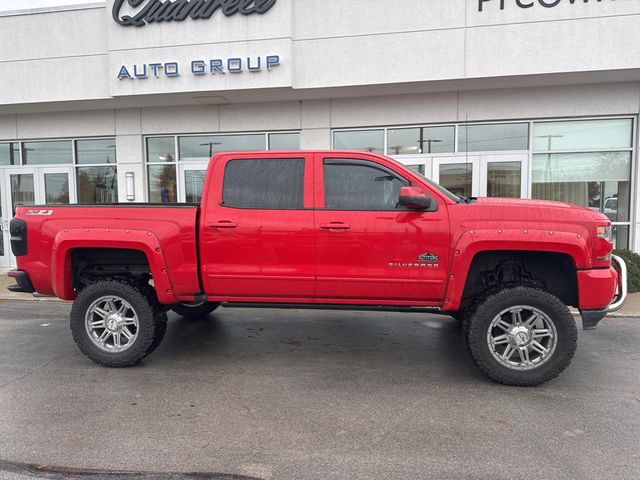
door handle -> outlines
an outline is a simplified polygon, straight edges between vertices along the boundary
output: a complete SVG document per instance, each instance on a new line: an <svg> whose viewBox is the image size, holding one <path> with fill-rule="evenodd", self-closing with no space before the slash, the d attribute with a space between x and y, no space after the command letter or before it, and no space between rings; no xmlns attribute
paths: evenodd
<svg viewBox="0 0 640 480"><path fill-rule="evenodd" d="M220 221L207 225L211 228L224 228L228 229L237 228L238 224L234 222L228 221Z"/></svg>
<svg viewBox="0 0 640 480"><path fill-rule="evenodd" d="M322 229L329 230L347 230L351 228L348 224L341 222L330 222L332 223L324 224L320 224L320 228Z"/></svg>

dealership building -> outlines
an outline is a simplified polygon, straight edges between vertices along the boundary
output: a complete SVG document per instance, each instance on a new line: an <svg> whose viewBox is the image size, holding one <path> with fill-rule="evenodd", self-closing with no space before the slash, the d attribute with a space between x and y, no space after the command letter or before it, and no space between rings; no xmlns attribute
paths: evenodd
<svg viewBox="0 0 640 480"><path fill-rule="evenodd" d="M562 200L603 212L614 222L616 246L640 251L640 203L638 199L638 115L640 111L640 0L260 0L123 0L78 4L0 12L0 204L1 210L0 269L16 263L9 251L8 221L16 204L199 202L210 155L223 151L278 149L356 149L386 154L463 196L498 196Z"/></svg>

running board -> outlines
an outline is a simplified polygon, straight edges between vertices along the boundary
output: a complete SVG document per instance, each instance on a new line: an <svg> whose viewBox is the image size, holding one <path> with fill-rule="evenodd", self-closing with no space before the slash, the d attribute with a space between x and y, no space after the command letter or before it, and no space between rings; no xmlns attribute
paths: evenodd
<svg viewBox="0 0 640 480"><path fill-rule="evenodd" d="M381 306L357 305L327 304L310 304L280 303L248 303L224 302L220 305L226 308L260 308L283 309L327 310L360 311L374 311L414 313L445 314L439 307L415 307L393 306L379 305Z"/></svg>

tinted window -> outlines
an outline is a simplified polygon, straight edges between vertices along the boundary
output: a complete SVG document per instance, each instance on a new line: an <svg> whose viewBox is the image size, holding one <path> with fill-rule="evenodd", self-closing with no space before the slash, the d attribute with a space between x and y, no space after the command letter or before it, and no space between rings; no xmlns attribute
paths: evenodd
<svg viewBox="0 0 640 480"><path fill-rule="evenodd" d="M234 207L262 209L303 209L304 159L257 159L255 160L232 160L226 164L223 191L223 205Z"/></svg>
<svg viewBox="0 0 640 480"><path fill-rule="evenodd" d="M23 143L23 163L27 165L58 164L73 163L72 145L71 141L43 141L41 142L33 142Z"/></svg>
<svg viewBox="0 0 640 480"><path fill-rule="evenodd" d="M367 162L355 162L347 160L324 160L325 205L327 209L344 210L393 210L398 208L399 195L401 187L408 185L408 182L388 170Z"/></svg>
<svg viewBox="0 0 640 480"><path fill-rule="evenodd" d="M76 160L78 164L97 164L116 163L116 146L114 137L109 139L81 140L76 141Z"/></svg>

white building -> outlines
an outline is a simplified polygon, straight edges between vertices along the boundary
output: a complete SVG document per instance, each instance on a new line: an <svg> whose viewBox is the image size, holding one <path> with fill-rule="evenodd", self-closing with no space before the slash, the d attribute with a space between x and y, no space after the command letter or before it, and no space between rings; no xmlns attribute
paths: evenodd
<svg viewBox="0 0 640 480"><path fill-rule="evenodd" d="M0 268L11 265L6 228L14 204L199 201L206 162L213 152L244 149L351 148L385 152L462 195L516 196L564 200L602 211L615 222L617 246L640 250L637 153L637 136L640 100L640 0L208 0L110 1L92 4L0 13L0 193L3 233L0 237Z"/></svg>

